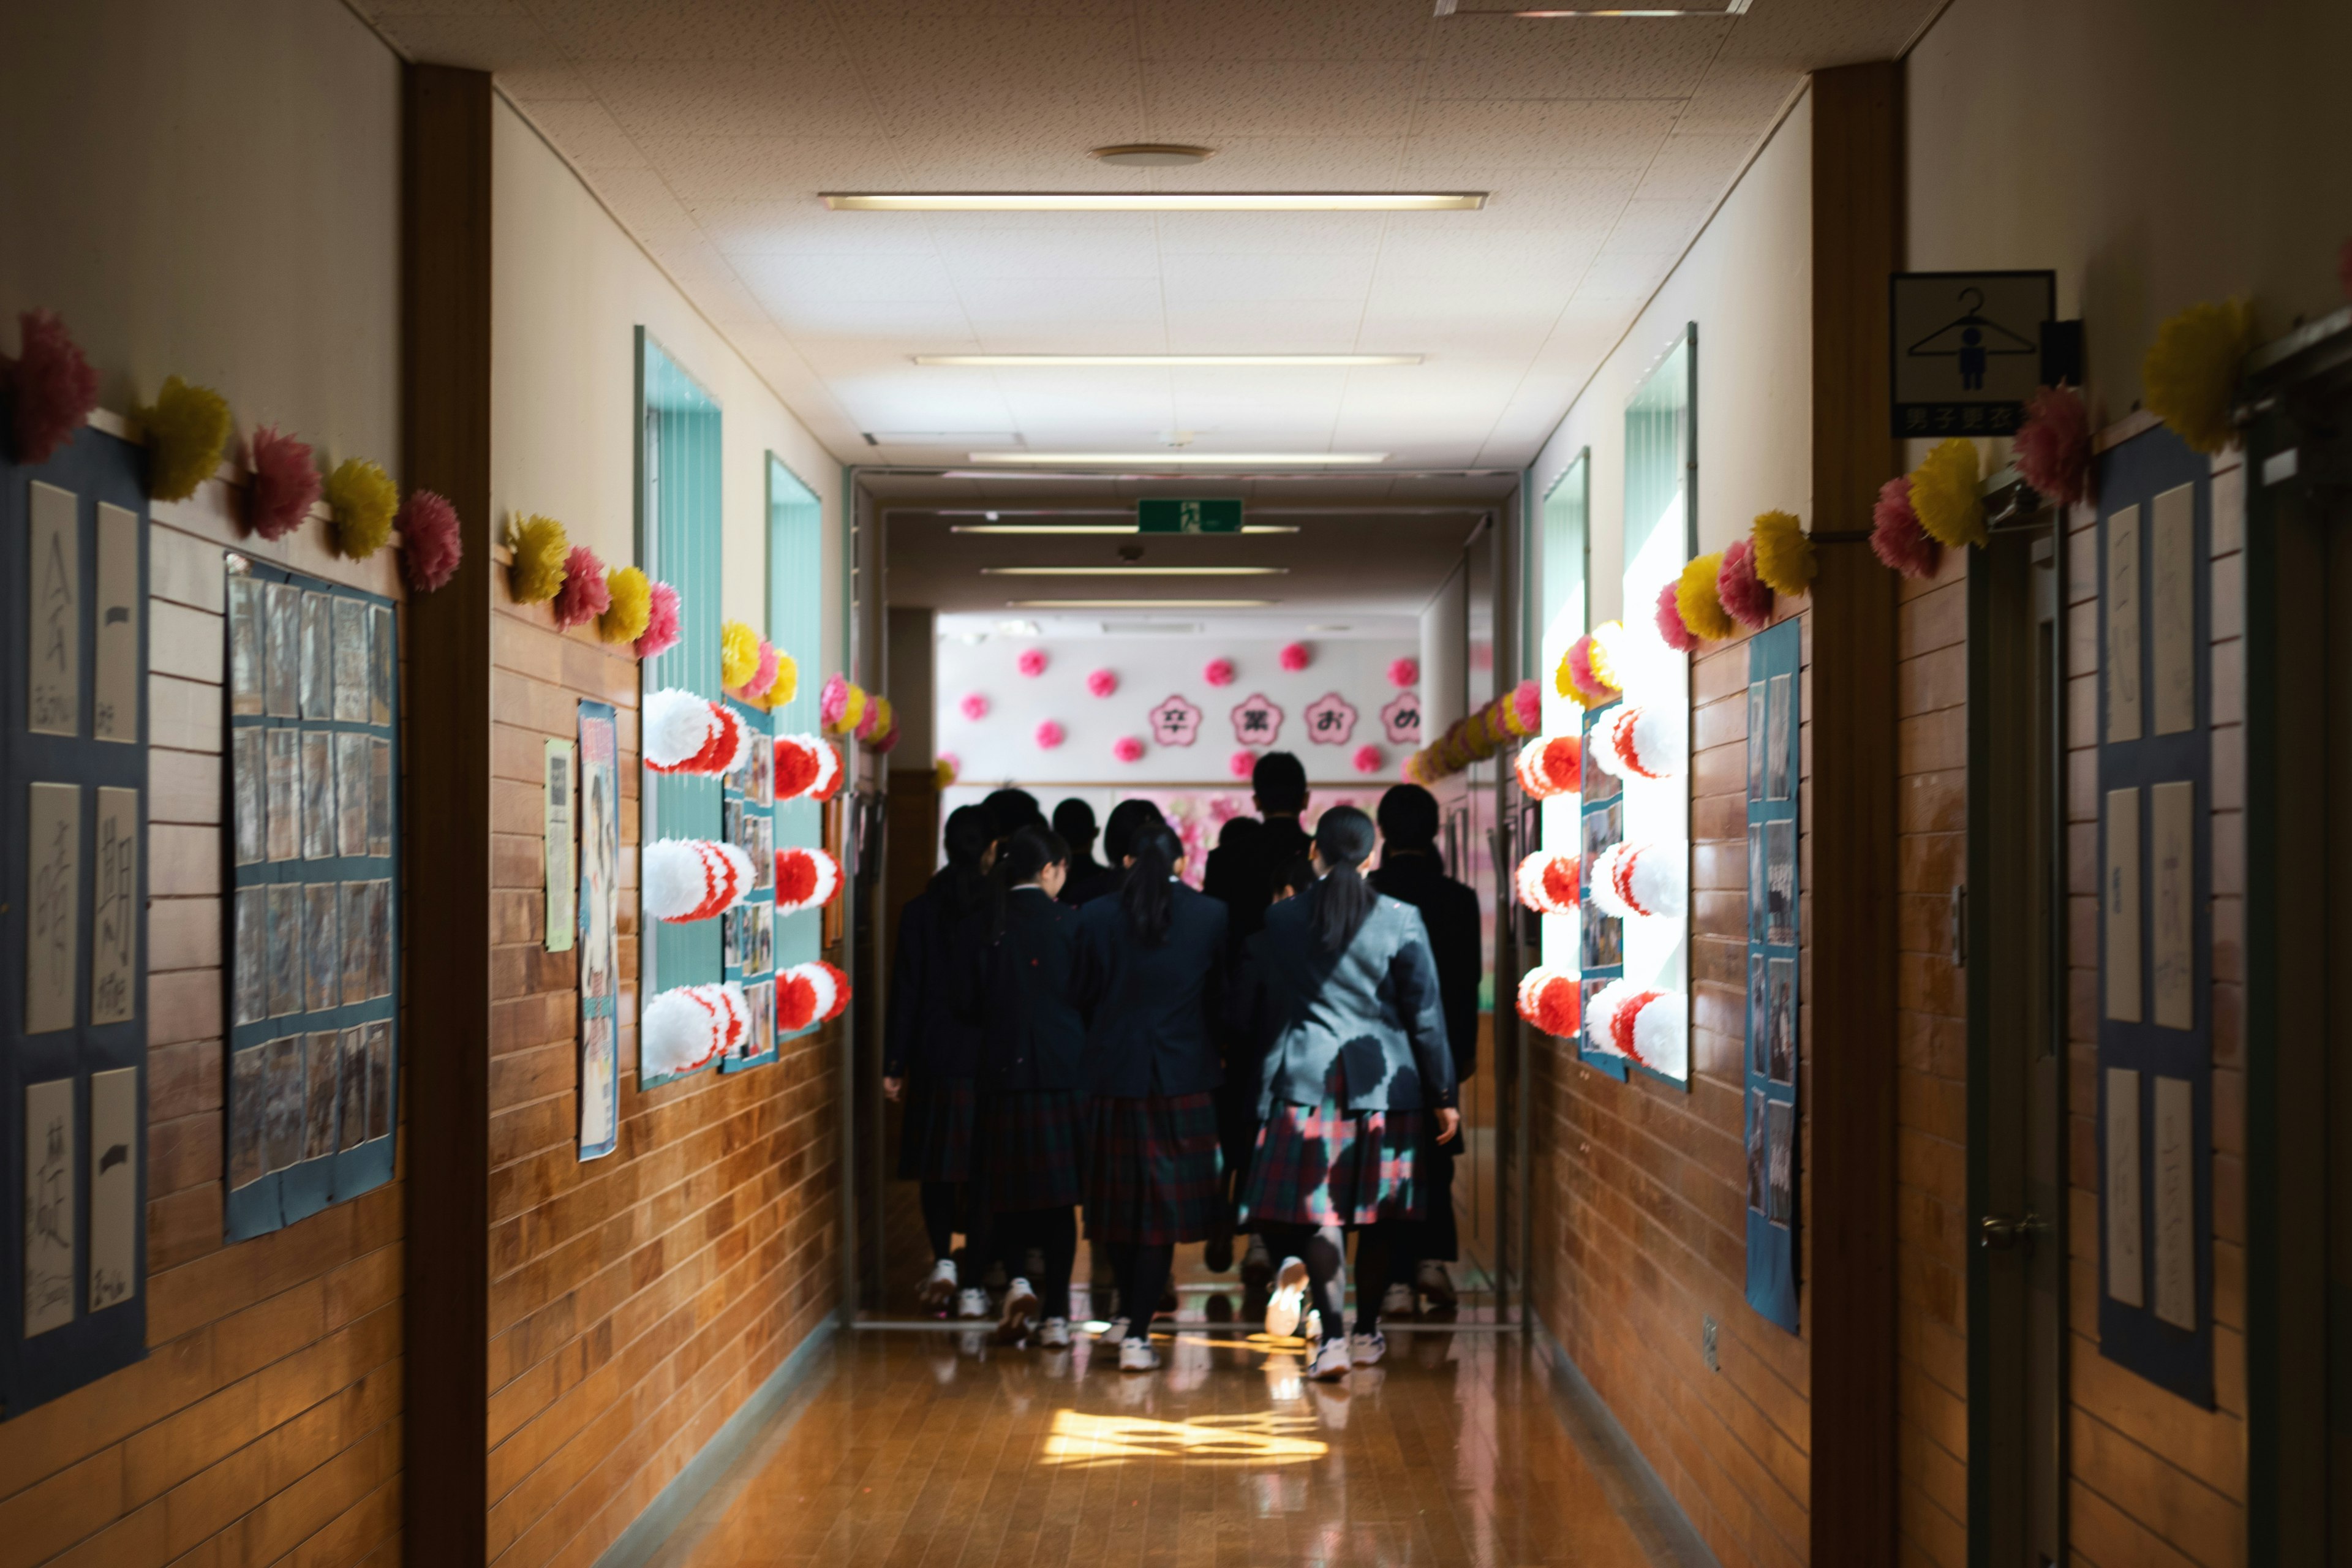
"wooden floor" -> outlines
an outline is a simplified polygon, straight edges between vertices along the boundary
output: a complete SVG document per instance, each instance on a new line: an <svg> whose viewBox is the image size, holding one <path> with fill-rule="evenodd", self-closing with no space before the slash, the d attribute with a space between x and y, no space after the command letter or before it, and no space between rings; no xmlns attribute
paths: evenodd
<svg viewBox="0 0 2352 1568"><path fill-rule="evenodd" d="M794 1400L671 1537L650 1568L797 1568L803 1564L886 1564L924 1568L1269 1565L1554 1564L1641 1568L1671 1561L1619 1471L1589 1432L1572 1436L1539 1365L1514 1334L1399 1332L1385 1363L1335 1385L1301 1383L1298 1357L1261 1345L1185 1337L1159 1342L1168 1365L1153 1375L1122 1374L1089 1339L1066 1352L994 1349L972 1333L841 1331Z"/></svg>

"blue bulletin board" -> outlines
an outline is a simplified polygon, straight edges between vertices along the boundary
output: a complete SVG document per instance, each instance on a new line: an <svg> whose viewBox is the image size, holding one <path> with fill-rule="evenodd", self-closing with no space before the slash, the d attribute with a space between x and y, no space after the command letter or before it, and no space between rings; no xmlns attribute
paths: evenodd
<svg viewBox="0 0 2352 1568"><path fill-rule="evenodd" d="M749 1005L751 1022L744 1043L721 1056L718 1067L725 1074L776 1061L776 968L774 745L771 713L729 697L724 699L751 735L744 765L722 777L722 831L725 838L743 849L754 867L753 889L736 908L722 914L722 968L727 980L740 984Z"/></svg>
<svg viewBox="0 0 2352 1568"><path fill-rule="evenodd" d="M1801 624L1792 618L1749 639L1746 755L1748 849L1743 1101L1748 1300L1761 1315L1792 1333L1800 1331L1798 1259L1800 1005L1802 969L1800 945Z"/></svg>
<svg viewBox="0 0 2352 1568"><path fill-rule="evenodd" d="M1583 767L1579 802L1580 830L1579 840L1578 968L1580 1002L1575 1044L1579 1061L1622 1082L1629 1079L1632 1062L1625 1057L1593 1047L1581 1024L1596 992L1623 975L1624 920L1601 911L1591 892L1591 870L1601 853L1624 838L1622 781L1613 773L1593 764ZM1615 700L1589 710L1583 716L1583 755L1591 757L1599 723L1619 704Z"/></svg>

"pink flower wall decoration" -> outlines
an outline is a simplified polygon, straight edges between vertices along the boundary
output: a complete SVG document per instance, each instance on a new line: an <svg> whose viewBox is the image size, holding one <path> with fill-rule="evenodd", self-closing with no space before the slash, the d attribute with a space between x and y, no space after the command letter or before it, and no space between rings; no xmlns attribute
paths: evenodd
<svg viewBox="0 0 2352 1568"><path fill-rule="evenodd" d="M1368 775L1378 773L1383 765L1383 754L1378 746L1368 743L1358 748L1351 758L1353 767L1358 773Z"/></svg>
<svg viewBox="0 0 2352 1568"><path fill-rule="evenodd" d="M992 710L990 700L984 694L974 692L962 697L959 704L959 710L966 720L975 721L984 719Z"/></svg>
<svg viewBox="0 0 2352 1568"><path fill-rule="evenodd" d="M1387 670L1387 678L1392 686L1405 689L1418 684L1420 671L1417 660L1409 657L1401 657L1391 662Z"/></svg>
<svg viewBox="0 0 2352 1568"><path fill-rule="evenodd" d="M1115 672L1108 668L1098 668L1090 672L1086 679L1086 686L1090 694L1099 699L1112 696L1118 689L1118 678Z"/></svg>
<svg viewBox="0 0 2352 1568"><path fill-rule="evenodd" d="M1207 684L1213 688L1222 688L1231 685L1236 678L1236 668L1231 659L1222 658L1211 659L1203 668L1202 678Z"/></svg>
<svg viewBox="0 0 2352 1568"><path fill-rule="evenodd" d="M1344 745L1349 742L1358 716L1357 710L1335 691L1327 694L1307 707L1305 715L1308 741L1314 744Z"/></svg>
<svg viewBox="0 0 2352 1568"><path fill-rule="evenodd" d="M1296 672L1305 670L1311 662L1310 651L1304 643L1293 642L1284 646L1279 651L1278 658L1280 668L1286 671Z"/></svg>
<svg viewBox="0 0 2352 1568"><path fill-rule="evenodd" d="M1132 763L1140 760L1146 752L1142 741L1133 736L1121 736L1113 742L1112 752L1115 760L1122 763Z"/></svg>
<svg viewBox="0 0 2352 1568"><path fill-rule="evenodd" d="M1385 737L1391 744L1417 746L1422 742L1422 705L1417 692L1409 689L1400 692L1380 710Z"/></svg>
<svg viewBox="0 0 2352 1568"><path fill-rule="evenodd" d="M1284 710L1261 693L1255 693L1233 709L1230 716L1237 742L1252 746L1270 746L1277 743L1285 717Z"/></svg>
<svg viewBox="0 0 2352 1568"><path fill-rule="evenodd" d="M1048 659L1045 650L1034 648L1023 650L1016 661L1016 668L1023 677L1034 679L1042 675L1047 667Z"/></svg>
<svg viewBox="0 0 2352 1568"><path fill-rule="evenodd" d="M1063 726L1055 721L1049 719L1040 721L1034 732L1034 738L1037 746L1042 749L1050 750L1059 747L1066 738L1066 733Z"/></svg>
<svg viewBox="0 0 2352 1568"><path fill-rule="evenodd" d="M1159 744L1165 746L1190 746L1195 742L1202 711L1180 695L1172 695L1152 710L1149 717L1153 738Z"/></svg>
<svg viewBox="0 0 2352 1568"><path fill-rule="evenodd" d="M1257 754L1247 749L1238 749L1229 756L1228 769L1231 775L1238 779L1247 779L1253 775Z"/></svg>

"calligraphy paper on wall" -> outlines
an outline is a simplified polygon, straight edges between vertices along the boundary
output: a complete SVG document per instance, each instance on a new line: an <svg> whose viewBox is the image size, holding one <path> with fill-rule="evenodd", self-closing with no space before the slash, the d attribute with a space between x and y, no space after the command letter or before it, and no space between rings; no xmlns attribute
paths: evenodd
<svg viewBox="0 0 2352 1568"><path fill-rule="evenodd" d="M2140 1145L2141 1114L2138 1070L2110 1067L2105 1073L2105 1163L2102 1194L2105 1207L2107 1292L2114 1300L2135 1307L2145 1306Z"/></svg>
<svg viewBox="0 0 2352 1568"><path fill-rule="evenodd" d="M2180 1328L2193 1330L2198 1326L2195 1270L2194 1129L2191 1086L2186 1079L2160 1075L2153 1079L2154 1309L2156 1316Z"/></svg>
<svg viewBox="0 0 2352 1568"><path fill-rule="evenodd" d="M72 493L38 481L30 485L27 728L35 733L73 736L79 733L81 668L81 564L78 523L78 498Z"/></svg>
<svg viewBox="0 0 2352 1568"><path fill-rule="evenodd" d="M26 1085L24 1090L24 1334L27 1339L69 1323L75 1317L75 1239L79 1227L75 1112L75 1080L69 1078Z"/></svg>
<svg viewBox="0 0 2352 1568"><path fill-rule="evenodd" d="M2136 506L2118 510L2107 521L2104 606L2107 627L2104 671L2107 698L2106 742L2113 743L2139 739L2143 732L2141 669L2142 647L2139 508Z"/></svg>
<svg viewBox="0 0 2352 1568"><path fill-rule="evenodd" d="M2151 659L2150 703L2153 734L2161 735L2189 731L2197 722L2196 685L2197 642L2195 618L2194 486L2183 485L2158 494L2150 504L2144 560L2148 579L2147 612Z"/></svg>
<svg viewBox="0 0 2352 1568"><path fill-rule="evenodd" d="M128 1022L134 1015L140 904L138 856L141 801L137 789L102 787L96 791L90 997L89 1022L94 1026Z"/></svg>
<svg viewBox="0 0 2352 1568"><path fill-rule="evenodd" d="M2142 1017L2141 871L2140 792L2136 788L2111 790L2106 796L2106 848L2103 888L2105 1015L2110 1019L2137 1022Z"/></svg>
<svg viewBox="0 0 2352 1568"><path fill-rule="evenodd" d="M80 867L80 791L72 784L34 783L29 787L26 913L26 1033L29 1035L69 1028L75 1024Z"/></svg>
<svg viewBox="0 0 2352 1568"><path fill-rule="evenodd" d="M138 1115L138 1070L132 1067L93 1073L90 1081L89 1310L95 1312L129 1300L138 1290L137 1240L142 1221L138 1176L142 1151Z"/></svg>
<svg viewBox="0 0 2352 1568"><path fill-rule="evenodd" d="M97 631L93 691L93 736L100 741L135 743L139 738L140 691L142 679L139 649L143 610L139 563L139 520L133 512L103 502L97 507Z"/></svg>

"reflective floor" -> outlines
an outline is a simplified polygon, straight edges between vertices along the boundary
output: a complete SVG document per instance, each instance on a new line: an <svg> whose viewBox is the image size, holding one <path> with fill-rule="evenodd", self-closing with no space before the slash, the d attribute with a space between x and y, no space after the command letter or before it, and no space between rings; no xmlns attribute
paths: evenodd
<svg viewBox="0 0 2352 1568"><path fill-rule="evenodd" d="M1299 1357L1281 1348L1187 1335L1158 1341L1168 1364L1157 1374L1122 1374L1090 1338L1064 1352L996 1349L978 1332L840 1331L798 1394L652 1561L656 1568L762 1568L787 1564L1018 1565L1523 1564L1646 1565L1675 1561L1604 1443L1574 1425L1517 1335L1399 1332L1384 1363L1333 1385L1302 1382Z"/></svg>

